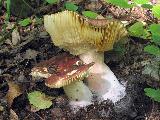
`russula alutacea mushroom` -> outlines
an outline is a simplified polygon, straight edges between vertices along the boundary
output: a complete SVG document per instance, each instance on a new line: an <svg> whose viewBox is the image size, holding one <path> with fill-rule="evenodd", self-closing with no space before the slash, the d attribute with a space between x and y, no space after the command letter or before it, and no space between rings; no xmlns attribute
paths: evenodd
<svg viewBox="0 0 160 120"><path fill-rule="evenodd" d="M85 106L91 104L92 96L92 94L88 87L84 84L82 80L86 77L88 76L88 71L91 66L93 66L93 63L85 64L84 64L82 60L81 60L77 57L66 54L62 54L62 55L57 56L45 61L41 62L34 67L31 72L31 75L35 77L40 77L47 78L45 81L45 85L51 88L58 88L63 87L65 93L71 101L70 104L72 104L75 106Z"/></svg>
<svg viewBox="0 0 160 120"><path fill-rule="evenodd" d="M70 52L71 54L75 55L79 55L80 59L84 62L88 64L92 62L95 62L94 66L91 68L89 77L87 79L89 88L100 96L104 99L109 99L115 102L122 98L125 94L125 87L119 83L119 82L114 74L104 62L104 51L107 51L112 49L115 42L119 41L119 40L127 35L127 31L124 26L120 21L108 19L87 19L80 15L75 12L69 11L65 11L50 15L45 15L44 18L44 25L46 30L50 35L52 39L54 44L59 47Z"/></svg>

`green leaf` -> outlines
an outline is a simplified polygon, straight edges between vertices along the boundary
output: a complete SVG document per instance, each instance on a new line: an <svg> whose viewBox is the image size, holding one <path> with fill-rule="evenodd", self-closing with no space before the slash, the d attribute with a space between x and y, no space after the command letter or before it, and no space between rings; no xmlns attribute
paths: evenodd
<svg viewBox="0 0 160 120"><path fill-rule="evenodd" d="M83 11L82 14L86 17L93 19L94 19L99 15L97 13L90 11Z"/></svg>
<svg viewBox="0 0 160 120"><path fill-rule="evenodd" d="M143 90L145 91L145 95L146 95L154 100L158 102L160 102L160 89L146 88Z"/></svg>
<svg viewBox="0 0 160 120"><path fill-rule="evenodd" d="M160 45L160 34L152 34L152 41L158 45Z"/></svg>
<svg viewBox="0 0 160 120"><path fill-rule="evenodd" d="M130 4L128 4L128 0L106 0L106 2L110 3L117 6L124 8L131 8L134 7Z"/></svg>
<svg viewBox="0 0 160 120"><path fill-rule="evenodd" d="M20 21L19 20L19 25L24 27L28 25L32 22L30 18L25 18L27 19L24 19Z"/></svg>
<svg viewBox="0 0 160 120"><path fill-rule="evenodd" d="M129 27L128 30L131 36L140 37L144 34L144 32L143 23L141 22L136 22L136 23Z"/></svg>
<svg viewBox="0 0 160 120"><path fill-rule="evenodd" d="M150 35L150 33L145 29L144 28L143 35L140 37L144 39L149 39Z"/></svg>
<svg viewBox="0 0 160 120"><path fill-rule="evenodd" d="M149 28L149 30L150 30L152 34L159 34L160 36L160 24L151 24Z"/></svg>
<svg viewBox="0 0 160 120"><path fill-rule="evenodd" d="M137 4L145 4L149 2L149 0L132 0Z"/></svg>
<svg viewBox="0 0 160 120"><path fill-rule="evenodd" d="M160 48L158 46L152 45L147 45L144 49L144 51L154 55L156 56L160 56Z"/></svg>
<svg viewBox="0 0 160 120"><path fill-rule="evenodd" d="M66 2L65 4L65 8L68 10L73 11L77 11L78 10L78 6L71 2Z"/></svg>
<svg viewBox="0 0 160 120"><path fill-rule="evenodd" d="M142 4L141 7L149 9L152 9L154 7L152 5L148 4Z"/></svg>
<svg viewBox="0 0 160 120"><path fill-rule="evenodd" d="M44 109L49 108L52 104L51 98L50 98L43 93L42 93L39 91L34 91L30 93L28 93L28 97L30 104L31 104L35 107L39 109Z"/></svg>
<svg viewBox="0 0 160 120"><path fill-rule="evenodd" d="M152 35L151 38L152 36L152 41L157 44L160 44L160 24L151 24L149 28L150 32L151 30Z"/></svg>
<svg viewBox="0 0 160 120"><path fill-rule="evenodd" d="M54 4L58 2L60 0L46 0L46 2L50 4Z"/></svg>
<svg viewBox="0 0 160 120"><path fill-rule="evenodd" d="M160 5L155 5L154 7L153 5L152 11L153 15L158 18L160 18Z"/></svg>
<svg viewBox="0 0 160 120"><path fill-rule="evenodd" d="M10 10L11 0L6 0L7 4L7 9L6 20L9 21L10 15Z"/></svg>

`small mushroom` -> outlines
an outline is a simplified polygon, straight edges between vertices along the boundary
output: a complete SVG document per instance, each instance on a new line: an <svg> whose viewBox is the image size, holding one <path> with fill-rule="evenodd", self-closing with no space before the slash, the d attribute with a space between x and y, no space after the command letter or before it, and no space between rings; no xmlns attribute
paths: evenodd
<svg viewBox="0 0 160 120"><path fill-rule="evenodd" d="M115 42L119 41L123 37L127 36L127 31L124 26L121 22L113 19L88 19L81 16L75 12L69 11L65 11L50 15L45 15L44 18L44 25L46 30L50 35L52 39L54 44L59 47L70 52L71 54L75 55L79 55L80 59L84 62L88 64L92 62L95 62L94 66L91 68L89 77L87 79L89 88L100 96L104 99L109 99L115 102L121 99L125 94L125 87L119 83L119 82L114 74L104 62L104 51L107 51L112 49Z"/></svg>
<svg viewBox="0 0 160 120"><path fill-rule="evenodd" d="M45 85L51 88L58 88L63 87L64 90L66 95L67 95L71 102L69 103L75 106L81 106L79 107L85 106L91 104L92 96L92 94L88 87L84 84L82 80L86 77L88 76L88 71L91 66L93 66L93 63L85 64L77 57L65 54L64 54L52 58L46 61L44 61L40 63L32 69L31 75L35 77L42 77L47 78L45 81Z"/></svg>

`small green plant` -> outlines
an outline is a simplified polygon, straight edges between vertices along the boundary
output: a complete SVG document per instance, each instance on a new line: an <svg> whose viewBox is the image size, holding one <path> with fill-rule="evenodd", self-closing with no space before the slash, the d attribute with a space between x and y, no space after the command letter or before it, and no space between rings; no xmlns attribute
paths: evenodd
<svg viewBox="0 0 160 120"><path fill-rule="evenodd" d="M48 96L47 96L43 93L39 91L34 91L30 93L28 93L28 97L30 104L37 108L38 110L43 109L49 108L52 104L52 100L51 102L52 98Z"/></svg>
<svg viewBox="0 0 160 120"><path fill-rule="evenodd" d="M93 19L94 19L99 15L97 13L90 11L84 11L82 12L83 16Z"/></svg>
<svg viewBox="0 0 160 120"><path fill-rule="evenodd" d="M71 2L67 2L64 4L66 9L72 11L77 11L78 10L78 6Z"/></svg>
<svg viewBox="0 0 160 120"><path fill-rule="evenodd" d="M24 19L20 21L19 20L19 25L23 27L27 26L28 25L32 23L30 22L32 22L30 18L26 18Z"/></svg>
<svg viewBox="0 0 160 120"><path fill-rule="evenodd" d="M151 98L155 101L160 102L160 89L146 88L143 90L145 91L145 95Z"/></svg>
<svg viewBox="0 0 160 120"><path fill-rule="evenodd" d="M10 8L11 0L6 0L7 4L7 9L6 20L9 21L10 15Z"/></svg>
<svg viewBox="0 0 160 120"><path fill-rule="evenodd" d="M129 5L128 0L106 0L106 2L110 3L117 6L124 8L132 8L134 6L130 4Z"/></svg>
<svg viewBox="0 0 160 120"><path fill-rule="evenodd" d="M60 1L58 0L45 0L46 2L50 4L54 4Z"/></svg>

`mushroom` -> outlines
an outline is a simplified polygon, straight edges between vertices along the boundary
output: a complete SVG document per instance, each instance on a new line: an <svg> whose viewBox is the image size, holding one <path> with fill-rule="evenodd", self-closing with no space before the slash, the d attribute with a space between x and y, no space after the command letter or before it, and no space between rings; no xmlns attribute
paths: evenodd
<svg viewBox="0 0 160 120"><path fill-rule="evenodd" d="M103 98L104 100L109 99L115 102L121 99L125 94L125 86L121 85L114 74L104 62L104 51L107 51L112 49L115 42L119 41L119 40L127 35L127 31L122 23L116 20L112 19L88 19L82 16L81 16L75 12L69 11L65 11L50 15L45 15L44 18L44 25L46 30L50 35L54 44L54 45L58 46L74 55L78 55L83 62L87 64L93 62L95 63L91 69L90 68L90 73L88 78L86 78L88 83L88 87L99 96Z"/></svg>
<svg viewBox="0 0 160 120"><path fill-rule="evenodd" d="M93 65L93 63L85 64L77 57L65 54L64 54L57 56L45 61L41 62L35 66L36 67L32 68L31 75L35 77L40 77L47 78L45 81L45 85L51 88L58 88L63 87L65 93L71 101L70 104L76 107L77 106L83 107L84 106L91 104L92 98L92 94L88 87L84 84L82 80L86 77L88 76L88 72L89 68Z"/></svg>

